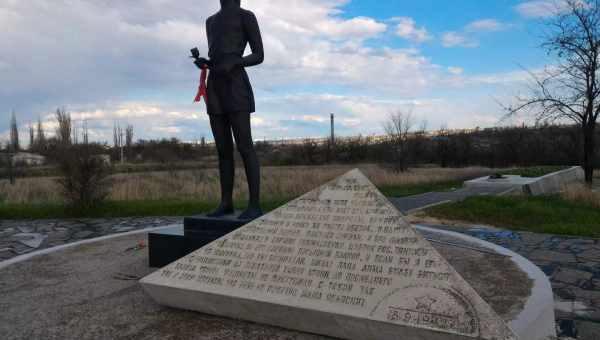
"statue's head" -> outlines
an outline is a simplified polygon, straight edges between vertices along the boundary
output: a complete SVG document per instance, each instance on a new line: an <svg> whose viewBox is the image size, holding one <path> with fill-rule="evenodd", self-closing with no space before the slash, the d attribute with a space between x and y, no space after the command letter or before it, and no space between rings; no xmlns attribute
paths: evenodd
<svg viewBox="0 0 600 340"><path fill-rule="evenodd" d="M241 6L241 0L220 0L221 6L222 7L232 7L237 6L237 7Z"/></svg>

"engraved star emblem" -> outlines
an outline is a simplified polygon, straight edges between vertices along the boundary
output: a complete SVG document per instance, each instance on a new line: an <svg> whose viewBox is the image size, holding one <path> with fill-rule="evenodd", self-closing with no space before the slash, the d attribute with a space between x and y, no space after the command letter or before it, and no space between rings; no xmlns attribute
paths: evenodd
<svg viewBox="0 0 600 340"><path fill-rule="evenodd" d="M430 312L432 305L438 300L431 298L429 295L421 297L415 298L417 305L416 309L420 311Z"/></svg>

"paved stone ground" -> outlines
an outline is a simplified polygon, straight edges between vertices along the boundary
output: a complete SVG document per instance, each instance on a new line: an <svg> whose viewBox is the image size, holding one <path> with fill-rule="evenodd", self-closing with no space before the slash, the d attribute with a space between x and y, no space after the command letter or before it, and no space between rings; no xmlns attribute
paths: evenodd
<svg viewBox="0 0 600 340"><path fill-rule="evenodd" d="M182 218L166 217L152 218L127 218L105 219L82 219L60 220L14 221L6 221L0 220L0 261L5 260L34 251L102 236L142 229L163 226L177 223L181 223Z"/></svg>
<svg viewBox="0 0 600 340"><path fill-rule="evenodd" d="M549 276L555 296L555 310L558 324L562 326L562 336L569 336L573 338L590 340L600 339L600 239L594 239L567 237L526 232L516 232L485 227L465 227L455 226L425 225L432 227L464 233L502 246L522 255L538 266Z"/></svg>
<svg viewBox="0 0 600 340"><path fill-rule="evenodd" d="M460 232L506 247L524 256L540 267L550 278L555 295L557 319L563 327L564 335L569 335L577 339L600 339L600 240L596 239L574 238L524 232L515 232L485 227L471 227L428 225L427 226ZM173 224L181 223L181 218L173 217L163 218L129 218L107 219L63 220L18 221L0 221L0 261L41 249L106 235Z"/></svg>
<svg viewBox="0 0 600 340"><path fill-rule="evenodd" d="M204 314L182 311L158 305L143 292L138 280L156 270L147 266L148 248L131 248L147 237L143 234L125 236L61 250L4 268L0 272L0 340L59 339L95 340L100 339L155 340L335 340L327 337L302 333L270 326ZM505 257L434 242L436 248L472 286L480 294L486 297L498 314L506 320L511 320L523 307L523 298L529 294L530 283L525 274L517 269L514 263ZM468 241L424 231L427 236L441 241L458 243L468 247L481 247ZM490 288L489 283L503 280L521 283L507 289L505 284Z"/></svg>
<svg viewBox="0 0 600 340"><path fill-rule="evenodd" d="M434 205L446 202L452 202L461 201L469 197L475 196L494 195L498 195L509 190L506 188L476 187L468 188L464 187L453 191L443 192L431 192L419 195L397 198L389 198L392 203L402 212L406 214Z"/></svg>

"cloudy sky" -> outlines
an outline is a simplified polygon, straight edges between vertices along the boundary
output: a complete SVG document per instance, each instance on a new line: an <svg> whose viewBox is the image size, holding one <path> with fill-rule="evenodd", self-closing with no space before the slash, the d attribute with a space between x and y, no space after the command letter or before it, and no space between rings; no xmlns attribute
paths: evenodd
<svg viewBox="0 0 600 340"><path fill-rule="evenodd" d="M249 69L257 100L257 111L253 118L254 137L272 139L291 137L314 137L328 135L328 113L336 113L337 131L340 135L381 134L382 124L391 111L399 110L412 111L416 121L427 120L430 130L445 125L452 128L486 127L496 125L503 112L498 102L507 102L522 90L527 76L523 69L539 69L550 62L539 47L542 26L540 20L547 16L550 7L547 1L499 0L407 1L385 0L242 0L242 6L255 12L260 23L266 51L265 64ZM211 136L204 104L191 104L198 84L198 72L188 58L190 48L196 46L206 55L204 20L218 9L219 0L0 0L0 138L6 138L11 110L16 111L24 140L26 127L40 117L51 127L52 113L57 107L66 107L78 124L86 120L94 140L111 140L113 122L134 125L137 138L178 138L189 141Z"/></svg>

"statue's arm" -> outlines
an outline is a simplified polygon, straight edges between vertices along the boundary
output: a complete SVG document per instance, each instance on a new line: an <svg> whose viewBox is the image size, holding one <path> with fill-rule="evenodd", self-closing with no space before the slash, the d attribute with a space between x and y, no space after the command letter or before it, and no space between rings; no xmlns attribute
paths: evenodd
<svg viewBox="0 0 600 340"><path fill-rule="evenodd" d="M209 17L208 17L205 23L205 29L207 40L207 42L210 41L211 33L211 29L210 31L212 16L211 16Z"/></svg>
<svg viewBox="0 0 600 340"><path fill-rule="evenodd" d="M200 57L194 61L194 63L197 67L201 69L205 67L212 68L213 64L211 61L203 57ZM209 41L209 38L211 34L210 31L210 22L211 18L209 17L206 21L206 31L207 41Z"/></svg>
<svg viewBox="0 0 600 340"><path fill-rule="evenodd" d="M249 44L251 49L252 53L244 57L242 61L242 66L246 67L253 66L260 64L264 61L264 52L262 39L260 30L258 22L255 16L252 12L247 11L244 14L243 20L244 30Z"/></svg>

